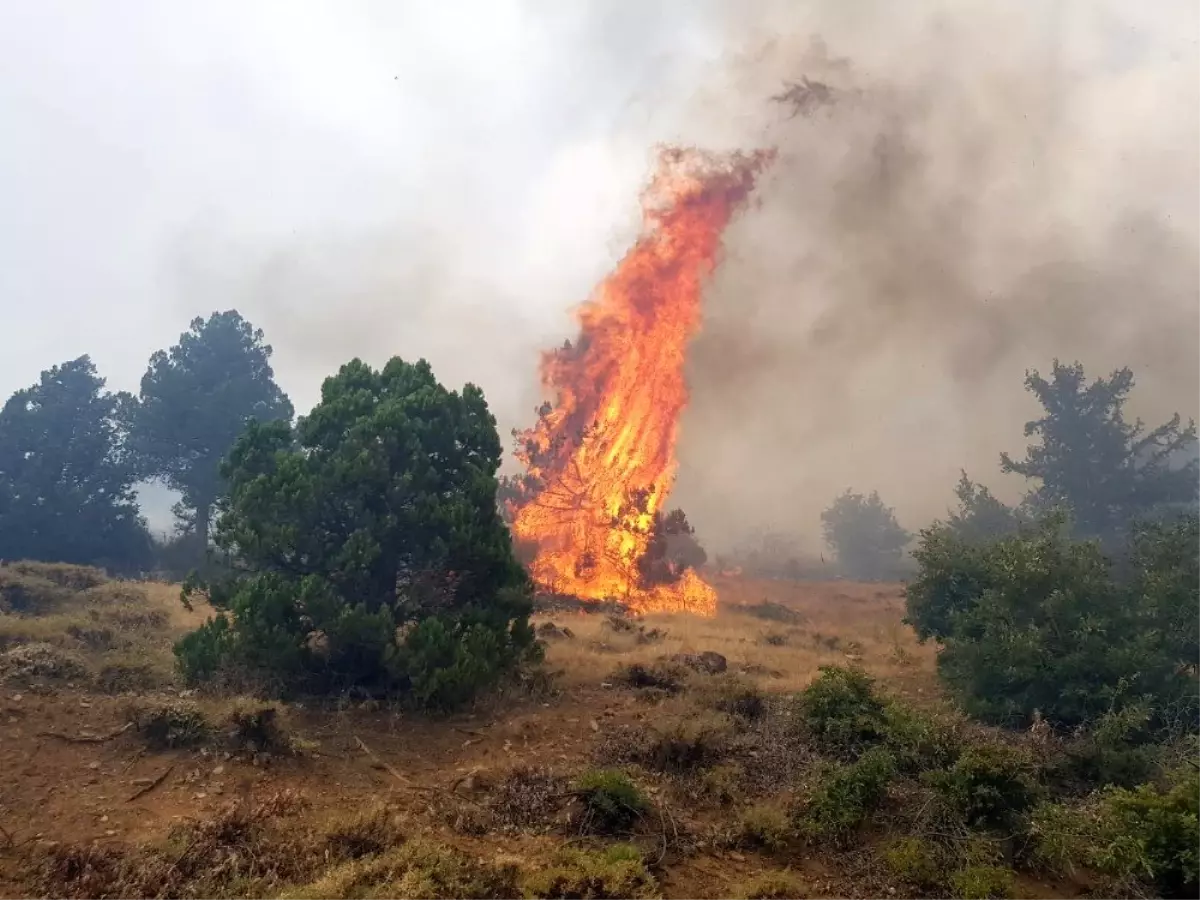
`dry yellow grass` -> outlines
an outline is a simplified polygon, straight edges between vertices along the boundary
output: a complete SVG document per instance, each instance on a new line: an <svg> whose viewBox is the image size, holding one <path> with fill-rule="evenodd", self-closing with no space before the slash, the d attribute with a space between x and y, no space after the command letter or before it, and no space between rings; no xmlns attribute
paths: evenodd
<svg viewBox="0 0 1200 900"><path fill-rule="evenodd" d="M805 687L824 665L859 665L880 680L890 692L903 695L930 694L936 690L933 647L919 645L912 630L902 622L904 604L899 586L842 582L810 583L722 579L715 584L720 594L719 614L711 619L685 615L651 615L637 621L648 630L658 628L667 634L656 641L640 642L636 633L614 631L603 616L561 614L536 616L536 622L551 621L571 629L576 639L552 642L547 649L547 663L561 673L564 686L594 684L606 680L618 666L636 662L647 663L672 654L714 651L726 657L732 671L743 673L769 692L791 692ZM798 616L794 622L766 620L745 612L745 607L766 601L786 607Z"/></svg>

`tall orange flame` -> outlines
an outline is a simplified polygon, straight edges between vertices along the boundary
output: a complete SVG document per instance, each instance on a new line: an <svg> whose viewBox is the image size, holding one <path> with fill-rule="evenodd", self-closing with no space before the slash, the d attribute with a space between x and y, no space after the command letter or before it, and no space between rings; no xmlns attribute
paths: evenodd
<svg viewBox="0 0 1200 900"><path fill-rule="evenodd" d="M700 326L702 285L716 265L722 231L748 195L770 154L766 152L720 157L694 150L668 149L661 152L658 171L642 197L644 231L616 268L576 313L581 329L576 341L542 355L541 381L557 400L543 407L538 424L519 436L519 456L527 467L529 493L514 505L513 532L519 540L535 544L538 552L530 570L534 579L551 590L588 599L618 599L638 612L687 611L710 616L716 609L716 592L689 567L673 583L646 585L637 565L646 553L655 514L660 512L675 480L678 422L688 398L683 369L687 344Z"/></svg>

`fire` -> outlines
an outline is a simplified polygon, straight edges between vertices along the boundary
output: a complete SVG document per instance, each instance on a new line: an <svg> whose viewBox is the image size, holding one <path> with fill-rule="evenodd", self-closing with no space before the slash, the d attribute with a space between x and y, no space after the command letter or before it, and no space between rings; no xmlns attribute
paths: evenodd
<svg viewBox="0 0 1200 900"><path fill-rule="evenodd" d="M716 592L689 567L670 578L647 579L641 565L651 544L655 521L674 483L679 418L689 400L684 377L685 348L700 326L702 286L716 265L723 230L745 200L771 154L764 152L720 157L694 150L668 149L661 152L658 170L642 197L644 228L634 246L577 312L580 330L577 340L542 355L541 380L556 402L543 406L537 425L519 435L519 456L527 470L524 495L513 503L513 531L518 539L535 544L538 552L530 570L535 580L552 590L589 599L618 599L638 612L685 611L711 616L716 610Z"/></svg>

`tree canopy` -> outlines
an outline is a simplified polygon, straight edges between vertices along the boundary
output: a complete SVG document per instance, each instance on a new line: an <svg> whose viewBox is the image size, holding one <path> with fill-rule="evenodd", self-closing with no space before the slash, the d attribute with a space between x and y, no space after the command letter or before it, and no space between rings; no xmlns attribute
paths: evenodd
<svg viewBox="0 0 1200 900"><path fill-rule="evenodd" d="M899 570L903 551L912 536L897 523L893 509L885 505L876 491L867 496L847 489L820 515L826 544L837 554L838 562L845 574L868 579L895 577Z"/></svg>
<svg viewBox="0 0 1200 900"><path fill-rule="evenodd" d="M102 565L125 572L147 564L152 546L139 512L133 487L138 478L124 439L123 424L133 399L126 393L110 394L87 355L43 371L37 384L16 392L0 411L0 558L23 558Z"/></svg>
<svg viewBox="0 0 1200 900"><path fill-rule="evenodd" d="M459 394L439 385L425 360L412 365L394 357L380 372L355 359L323 384L321 403L293 429L286 421L252 422L236 443L223 472L229 487L215 539L246 569L227 584L209 586L213 604L231 610L179 645L181 664L193 678L212 674L218 660L269 673L290 689L321 690L357 687L371 691L408 691L420 704L453 705L512 665L531 646L529 580L515 557L495 499L501 444L481 390L468 383Z"/></svg>
<svg viewBox="0 0 1200 900"><path fill-rule="evenodd" d="M158 478L183 495L176 512L185 530L195 534L202 548L207 545L212 506L222 491L220 466L249 421L291 420L294 411L286 394L276 385L270 363L272 348L264 342L264 334L234 311L230 310L194 320L175 346L153 354L142 382L131 435L146 476Z"/></svg>
<svg viewBox="0 0 1200 900"><path fill-rule="evenodd" d="M1089 536L1111 536L1124 534L1129 523L1175 506L1195 507L1200 471L1196 455L1197 432L1194 421L1183 426L1178 414L1157 427L1149 428L1140 420L1127 422L1123 410L1135 380L1130 369L1124 368L1088 383L1081 363L1067 365L1055 360L1049 379L1032 370L1026 377L1026 387L1043 406L1046 414L1025 424L1026 437L1038 437L1020 461L1002 453L1002 469L1039 482L1026 499L1029 507L1039 514L1059 507L1069 509L1077 533Z"/></svg>

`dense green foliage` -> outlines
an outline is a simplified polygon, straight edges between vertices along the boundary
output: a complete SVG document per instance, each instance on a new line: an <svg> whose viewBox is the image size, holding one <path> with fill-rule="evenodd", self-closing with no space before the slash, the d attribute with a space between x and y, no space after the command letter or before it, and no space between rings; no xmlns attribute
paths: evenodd
<svg viewBox="0 0 1200 900"><path fill-rule="evenodd" d="M275 382L269 361L273 349L265 343L263 333L232 310L193 320L176 345L154 353L142 381L131 434L145 477L159 478L183 496L175 511L184 532L195 536L195 555L201 559L208 542L212 507L224 489L219 467L250 421L291 420L293 411L290 401Z"/></svg>
<svg viewBox="0 0 1200 900"><path fill-rule="evenodd" d="M84 356L43 371L37 384L16 392L0 411L0 558L56 561L100 565L119 571L134 571L148 564L151 552L151 541L139 513L134 488L138 474L128 452L123 425L133 400L126 394L108 394L89 357Z"/></svg>
<svg viewBox="0 0 1200 900"><path fill-rule="evenodd" d="M848 490L834 501L821 515L823 532L826 543L835 553L843 573L852 577L867 579L895 578L900 572L903 551L912 536L898 524L893 509L885 505L877 492L865 495Z"/></svg>
<svg viewBox="0 0 1200 900"><path fill-rule="evenodd" d="M223 472L231 490L217 527L216 542L235 556L247 570L228 580L206 586L212 603L224 612L177 647L181 670L194 681L224 670L254 673L288 691L364 690L372 693L401 692L417 705L443 707L459 704L499 677L535 646L527 618L531 607L527 576L516 560L497 508L495 474L500 458L499 438L481 391L468 384L460 394L440 386L427 363L409 364L395 357L378 373L356 359L323 384L321 403L292 430L286 421L252 422L237 443Z"/></svg>
<svg viewBox="0 0 1200 900"><path fill-rule="evenodd" d="M971 543L942 526L926 530L914 555L921 569L907 590L908 618L922 638L937 638L944 644L938 658L938 671L969 712L990 722L1026 725L1038 710L1053 724L1072 726L1089 722L1114 709L1140 703L1152 709L1157 717L1193 723L1197 710L1197 655L1198 563L1200 539L1195 515L1142 527L1134 536L1126 568L1118 572L1096 542L1071 540L1057 518L991 544Z"/></svg>

